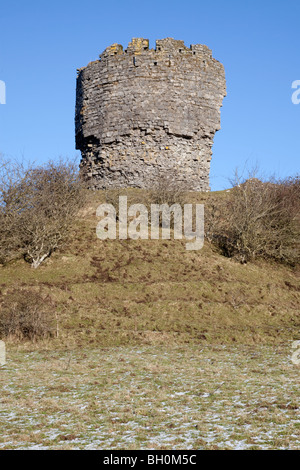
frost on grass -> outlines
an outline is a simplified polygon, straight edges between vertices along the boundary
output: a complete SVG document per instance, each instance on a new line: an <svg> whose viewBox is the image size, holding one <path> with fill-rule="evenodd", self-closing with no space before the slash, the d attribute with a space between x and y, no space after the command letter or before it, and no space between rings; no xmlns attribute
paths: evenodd
<svg viewBox="0 0 300 470"><path fill-rule="evenodd" d="M33 353L28 354L17 352L9 354L7 365L0 370L1 401L0 412L1 430L0 449L242 449L300 449L298 369L290 360L290 353L287 348L247 347L202 346L201 350L191 345L184 347L109 348L73 352L70 364L70 353L55 352Z"/></svg>

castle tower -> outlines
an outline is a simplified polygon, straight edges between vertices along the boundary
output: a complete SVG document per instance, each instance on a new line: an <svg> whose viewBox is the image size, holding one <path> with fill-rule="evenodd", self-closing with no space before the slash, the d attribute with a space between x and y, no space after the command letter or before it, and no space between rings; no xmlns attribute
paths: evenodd
<svg viewBox="0 0 300 470"><path fill-rule="evenodd" d="M220 108L226 92L225 75L223 65L213 58L211 50L203 45L193 45L186 47L183 41L168 38L156 41L156 49L149 49L149 41L142 38L134 38L125 51L120 44L114 44L106 49L97 60L78 70L75 125L76 129L76 147L82 153L81 171L89 181L90 187L97 189L129 187L150 188L156 180L160 172L168 171L189 190L202 191L209 191L209 175L214 133L220 129Z"/></svg>

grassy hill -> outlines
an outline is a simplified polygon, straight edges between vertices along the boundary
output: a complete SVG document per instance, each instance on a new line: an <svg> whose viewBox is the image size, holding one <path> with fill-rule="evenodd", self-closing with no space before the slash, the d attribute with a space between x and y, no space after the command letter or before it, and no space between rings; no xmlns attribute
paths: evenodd
<svg viewBox="0 0 300 470"><path fill-rule="evenodd" d="M96 236L96 208L105 199L104 192L92 193L88 205L78 218L68 243L63 249L56 252L36 270L21 260L0 268L0 301L5 302L8 297L21 296L25 299L30 291L52 303L54 316L54 337L43 341L35 347L55 348L94 347L100 346L134 345L234 343L253 344L262 343L279 344L300 338L300 270L275 263L261 261L242 264L220 255L207 241L201 251L187 251L183 240L99 240ZM205 202L207 195L193 194L192 202ZM134 190L131 194L142 195L142 191ZM33 344L25 342L24 347L33 348ZM218 197L224 197L224 193L220 192Z"/></svg>
<svg viewBox="0 0 300 470"><path fill-rule="evenodd" d="M35 343L20 341L16 338L7 338L7 364L0 368L1 405L0 410L1 432L0 449L124 449L174 449L299 449L299 366L292 361L292 342L300 338L300 294L299 269L263 261L244 264L222 256L208 243L199 251L187 251L182 240L102 241L96 237L96 208L104 199L104 193L92 193L89 204L77 219L68 244L35 270L22 260L0 268L0 305L21 315L45 309L53 315L53 336ZM195 202L203 202L209 195L193 195ZM135 190L134 195L142 198L142 193Z"/></svg>

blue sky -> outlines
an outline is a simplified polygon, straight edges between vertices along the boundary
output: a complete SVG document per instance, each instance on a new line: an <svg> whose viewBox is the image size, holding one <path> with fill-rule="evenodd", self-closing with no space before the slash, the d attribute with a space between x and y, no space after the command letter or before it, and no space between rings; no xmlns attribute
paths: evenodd
<svg viewBox="0 0 300 470"><path fill-rule="evenodd" d="M94 59L109 45L116 42L126 47L132 37L148 37L153 48L156 40L167 37L184 40L186 45L197 43L205 44L212 49L214 57L224 64L227 83L227 93L221 112L221 129L215 136L211 173L211 187L215 191L229 186L228 180L236 168L243 169L246 162L250 167L257 164L265 175L275 174L282 177L299 173L300 139L300 105L292 104L292 82L300 79L299 41L300 37L300 1L242 0L191 1L163 0L140 1L52 0L11 0L7 3L1 0L0 7L0 80L6 81L6 105L0 105L0 153L41 163L49 159L79 155L74 142L74 122L76 70Z"/></svg>

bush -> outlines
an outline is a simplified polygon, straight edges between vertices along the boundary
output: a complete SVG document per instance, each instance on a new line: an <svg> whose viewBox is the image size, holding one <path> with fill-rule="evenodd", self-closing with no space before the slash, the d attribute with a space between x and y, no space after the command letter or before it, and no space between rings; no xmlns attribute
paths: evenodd
<svg viewBox="0 0 300 470"><path fill-rule="evenodd" d="M142 204L146 207L150 221L151 205L154 204L161 206L161 210L158 216L158 223L161 228L163 224L163 221L173 229L175 216L172 210L171 214L168 209L163 207L165 205L170 207L175 204L180 206L183 213L183 206L188 202L187 193L187 188L185 183L180 181L178 177L178 173L174 170L164 171L157 172L157 178L151 189L140 191L138 193L131 189L126 188L112 189L105 190L105 202L112 205L115 209L117 219L119 219L119 196L127 196L128 200L128 206L136 204Z"/></svg>
<svg viewBox="0 0 300 470"><path fill-rule="evenodd" d="M180 204L183 208L183 205L187 203L187 186L185 182L180 180L177 171L173 170L167 171L160 171L157 176L156 181L153 186L149 192L149 202L153 204L160 204L158 205L167 204L171 206L174 204Z"/></svg>
<svg viewBox="0 0 300 470"><path fill-rule="evenodd" d="M65 242L67 236L74 217L82 206L85 199L84 187L79 175L77 167L73 162L61 162L55 163L51 162L39 167L24 166L15 162L8 161L2 162L2 170L0 167L0 261L4 263L21 255L36 268L59 247Z"/></svg>
<svg viewBox="0 0 300 470"><path fill-rule="evenodd" d="M300 250L299 246L300 232L300 222L299 218L300 208L300 191L299 176L284 180L263 182L253 176L242 183L239 178L233 187L222 201L212 198L206 208L206 236L208 240L217 245L224 255L238 259L242 262L257 258L268 258L294 265L300 261Z"/></svg>
<svg viewBox="0 0 300 470"><path fill-rule="evenodd" d="M27 290L22 290L14 289L1 298L0 305L0 337L9 338L22 341L27 339L33 341L53 336L55 329L55 306L49 296L44 297L39 293Z"/></svg>

